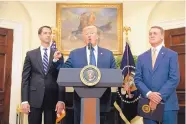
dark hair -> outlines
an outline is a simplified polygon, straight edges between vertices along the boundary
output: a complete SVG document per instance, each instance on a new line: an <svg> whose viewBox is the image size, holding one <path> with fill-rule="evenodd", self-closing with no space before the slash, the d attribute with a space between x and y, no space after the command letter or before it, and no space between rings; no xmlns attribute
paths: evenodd
<svg viewBox="0 0 186 124"><path fill-rule="evenodd" d="M156 28L160 30L162 35L164 35L164 29L162 27L158 26L152 26L151 29L154 28Z"/></svg>
<svg viewBox="0 0 186 124"><path fill-rule="evenodd" d="M43 28L47 28L51 30L52 31L51 27L49 26L43 26L38 29L38 34L41 34L43 29Z"/></svg>

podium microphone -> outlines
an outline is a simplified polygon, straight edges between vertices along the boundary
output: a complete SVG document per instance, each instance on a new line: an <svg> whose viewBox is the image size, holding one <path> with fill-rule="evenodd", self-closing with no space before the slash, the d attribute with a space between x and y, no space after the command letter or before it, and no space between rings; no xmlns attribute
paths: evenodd
<svg viewBox="0 0 186 124"><path fill-rule="evenodd" d="M92 57L91 52L92 46L91 39L89 39L88 47L90 55L89 53L89 63L88 63L90 66L91 62L91 55Z"/></svg>
<svg viewBox="0 0 186 124"><path fill-rule="evenodd" d="M91 39L89 39L88 48L90 51L92 47Z"/></svg>

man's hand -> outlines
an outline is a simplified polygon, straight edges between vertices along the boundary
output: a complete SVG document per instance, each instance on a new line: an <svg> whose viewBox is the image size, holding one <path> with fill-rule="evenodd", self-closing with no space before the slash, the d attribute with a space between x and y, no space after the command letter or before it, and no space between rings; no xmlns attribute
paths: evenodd
<svg viewBox="0 0 186 124"><path fill-rule="evenodd" d="M21 106L21 107L23 111L23 113L28 114L30 111L30 107L29 103L23 103Z"/></svg>
<svg viewBox="0 0 186 124"><path fill-rule="evenodd" d="M160 93L156 92L151 92L148 96L149 99L156 104L159 104L160 103L162 99L160 95L162 95Z"/></svg>
<svg viewBox="0 0 186 124"><path fill-rule="evenodd" d="M129 83L126 83L122 85L124 89L127 93L129 98L133 98L133 94L131 94L131 86L130 88Z"/></svg>
<svg viewBox="0 0 186 124"><path fill-rule="evenodd" d="M125 83L122 85L125 91L129 94L131 91L130 92L130 87L128 83Z"/></svg>
<svg viewBox="0 0 186 124"><path fill-rule="evenodd" d="M65 111L65 104L62 102L58 101L56 105L56 109L55 110L57 114L60 114L64 109Z"/></svg>
<svg viewBox="0 0 186 124"><path fill-rule="evenodd" d="M157 104L150 100L149 105L152 111L154 111L156 108L158 104Z"/></svg>
<svg viewBox="0 0 186 124"><path fill-rule="evenodd" d="M56 51L54 54L54 58L55 60L59 60L62 56L61 52L60 51Z"/></svg>

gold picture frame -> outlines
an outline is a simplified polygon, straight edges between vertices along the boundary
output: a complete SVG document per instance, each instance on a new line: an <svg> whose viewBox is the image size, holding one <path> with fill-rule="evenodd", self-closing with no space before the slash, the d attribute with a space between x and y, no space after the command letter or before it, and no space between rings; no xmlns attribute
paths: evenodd
<svg viewBox="0 0 186 124"><path fill-rule="evenodd" d="M59 50L65 55L69 55L70 51L84 46L84 41L82 40L81 33L83 26L87 23L95 25L98 29L99 41L98 43L100 47L106 48L112 51L114 55L119 55L123 54L123 7L122 3L57 3L56 6L56 14L57 40L56 42L58 50Z"/></svg>

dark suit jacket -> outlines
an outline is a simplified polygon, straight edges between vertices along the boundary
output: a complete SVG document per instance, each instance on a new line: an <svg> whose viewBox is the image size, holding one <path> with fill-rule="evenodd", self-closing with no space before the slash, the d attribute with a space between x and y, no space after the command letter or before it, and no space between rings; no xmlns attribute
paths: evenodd
<svg viewBox="0 0 186 124"><path fill-rule="evenodd" d="M177 110L179 109L177 96L176 93L176 88L179 82L180 76L179 74L178 57L177 53L167 48L163 47L162 47L157 57L154 69L152 69L152 63L151 54L151 50L149 50L138 57L135 76L135 83L140 92L142 93L143 97L146 97L147 92L151 91L160 93L163 100L164 103L165 101L165 111L168 110Z"/></svg>
<svg viewBox="0 0 186 124"><path fill-rule="evenodd" d="M52 63L54 51L51 49L50 53L50 57L49 62L48 71L46 75L44 73L41 54L40 48L38 48L27 52L25 59L22 75L22 81L21 94L22 102L27 101L28 101L31 107L39 108L42 106L43 100L48 101L44 103L46 107L46 105L50 108L54 108L56 105L57 101L62 101L64 100L64 96L65 90L64 92L64 87L59 87L57 83L56 82L58 74L58 70L56 68ZM62 63L63 65L63 60Z"/></svg>
<svg viewBox="0 0 186 124"><path fill-rule="evenodd" d="M66 64L60 64L60 62L56 63L56 67L57 65L58 69L60 68L82 68L87 65L88 65L87 60L86 46L72 51L70 54L68 60L64 63ZM98 54L97 67L100 68L116 68L115 60L113 55L112 52L106 49L99 47L98 48ZM101 101L101 111L108 111L109 108L111 103L111 88L108 88L101 98L100 103ZM78 101L80 102L80 99L76 92L75 91L74 98L75 102Z"/></svg>

